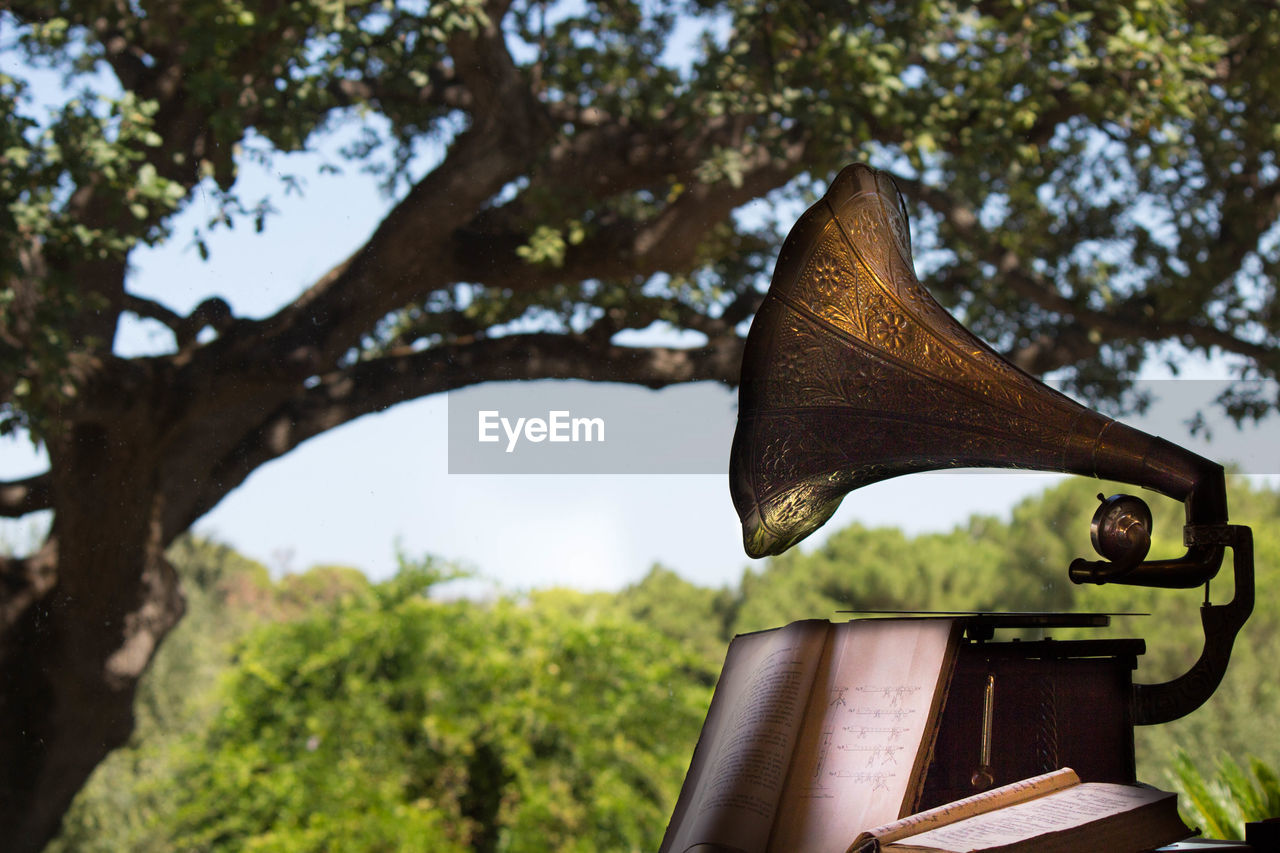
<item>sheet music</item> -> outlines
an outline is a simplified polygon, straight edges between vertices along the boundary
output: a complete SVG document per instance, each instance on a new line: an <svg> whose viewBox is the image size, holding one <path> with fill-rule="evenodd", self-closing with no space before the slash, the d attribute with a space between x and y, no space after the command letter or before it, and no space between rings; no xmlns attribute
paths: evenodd
<svg viewBox="0 0 1280 853"><path fill-rule="evenodd" d="M829 659L820 663L812 694L826 699L812 704L796 749L793 777L787 783L770 849L842 853L862 829L896 820L912 785L912 770L926 734L953 625L952 620L864 620L835 626L835 636L828 648Z"/></svg>
<svg viewBox="0 0 1280 853"><path fill-rule="evenodd" d="M746 850L762 850L773 822L788 766L829 627L825 621L796 622L783 629L739 637L733 642L699 746L699 753L706 744L705 760L690 769L690 780L702 792L683 819L681 831L663 850L682 851L699 840Z"/></svg>

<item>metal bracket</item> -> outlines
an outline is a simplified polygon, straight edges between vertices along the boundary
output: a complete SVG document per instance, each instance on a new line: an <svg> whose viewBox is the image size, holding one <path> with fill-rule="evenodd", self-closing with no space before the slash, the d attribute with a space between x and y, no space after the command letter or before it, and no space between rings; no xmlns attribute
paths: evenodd
<svg viewBox="0 0 1280 853"><path fill-rule="evenodd" d="M1190 670L1173 680L1156 684L1134 684L1132 696L1132 718L1136 725L1150 725L1172 721L1191 713L1209 699L1224 677L1235 638L1254 607L1254 561L1251 529L1247 526L1222 524L1218 525L1189 525L1184 533L1188 544L1230 547L1233 553L1234 593L1232 600L1224 605L1203 604L1201 608L1201 617L1205 641L1202 653Z"/></svg>

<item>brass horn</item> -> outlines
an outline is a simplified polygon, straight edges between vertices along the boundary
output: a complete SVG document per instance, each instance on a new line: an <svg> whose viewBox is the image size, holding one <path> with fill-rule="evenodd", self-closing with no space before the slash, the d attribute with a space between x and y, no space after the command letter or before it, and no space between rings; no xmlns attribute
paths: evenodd
<svg viewBox="0 0 1280 853"><path fill-rule="evenodd" d="M1188 526L1215 525L1227 521L1223 468L1178 446L1090 410L1013 366L960 324L935 301L914 275L906 210L891 177L859 163L841 171L825 196L801 216L783 245L769 292L750 330L742 368L738 426L731 455L731 491L742 522L746 550L753 558L782 552L824 524L849 490L911 472L961 467L1018 468L1081 474L1136 484L1185 502ZM1222 547L1194 544L1182 558L1142 563L1142 527L1131 503L1114 502L1101 508L1093 535L1107 561L1074 564L1071 575L1078 581L1120 582L1167 587L1197 587L1218 572Z"/></svg>
<svg viewBox="0 0 1280 853"><path fill-rule="evenodd" d="M1252 608L1252 558L1248 528L1228 524L1223 467L1185 449L1090 410L1016 368L960 324L935 301L914 275L906 208L891 177L860 163L841 170L826 195L800 217L781 249L770 288L749 332L742 366L738 422L730 458L730 491L742 523L745 549L752 557L781 553L823 525L849 491L888 478L921 471L963 467L1019 468L1080 474L1125 482L1153 490L1185 503L1187 553L1177 558L1145 561L1152 521L1143 501L1127 495L1104 499L1093 521L1093 542L1103 561L1074 560L1068 571L1073 581L1185 588L1203 585L1218 572L1226 546L1236 551L1236 598L1229 606L1203 608L1207 648L1193 671L1166 685L1134 686L1148 692L1138 722L1155 722L1183 714L1208 697L1222 675L1233 637Z"/></svg>

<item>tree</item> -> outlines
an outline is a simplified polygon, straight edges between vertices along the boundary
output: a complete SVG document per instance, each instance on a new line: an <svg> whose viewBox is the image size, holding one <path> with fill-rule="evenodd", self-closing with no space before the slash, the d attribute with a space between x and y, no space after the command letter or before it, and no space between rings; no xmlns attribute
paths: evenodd
<svg viewBox="0 0 1280 853"><path fill-rule="evenodd" d="M173 847L186 850L343 850L538 851L644 850L657 848L699 731L714 678L714 668L679 646L618 615L586 621L552 607L504 599L489 603L430 601L424 594L438 571L428 563L346 600L314 608L293 621L264 627L240 648L223 707L175 775L184 780L171 838Z"/></svg>
<svg viewBox="0 0 1280 853"><path fill-rule="evenodd" d="M16 850L39 848L93 765L129 735L135 682L182 611L181 591L163 549L258 467L324 430L402 401L490 379L577 378L659 385L699 379L734 382L742 343L739 328L759 303L763 272L788 223L734 213L761 196L790 212L846 161L865 158L893 170L916 210L922 261L940 298L1018 363L1035 372L1062 368L1090 399L1120 399L1137 366L1176 347L1227 354L1246 377L1276 375L1274 292L1279 185L1275 160L1278 11L1249 3L946 3L785 3L488 0L280 2L276 0L4 0L0 15L7 53L68 75L68 97L46 114L31 99L22 69L0 76L1 416L6 430L26 430L49 451L48 472L0 486L0 513L12 517L51 508L55 521L41 548L0 562L0 830ZM263 157L313 144L343 122L364 123L346 157L381 170L395 201L370 240L270 318L237 318L215 293L185 317L125 288L130 251L169 238L165 223L198 190L220 198L224 220L266 225L271 207L237 191L237 150ZM112 354L122 314L153 318L173 330L172 352L139 359ZM661 320L706 338L691 348L620 346L616 334ZM425 139L443 149L423 170L413 154ZM1270 402L1237 394L1233 411L1256 414ZM701 29L686 50L668 53L668 40Z"/></svg>
<svg viewBox="0 0 1280 853"><path fill-rule="evenodd" d="M224 673L232 666L235 644L254 628L286 614L298 615L299 607L290 590L271 583L266 567L246 558L226 546L183 535L168 550L168 557L182 579L188 612L158 652L140 683L135 704L137 727L128 745L112 753L100 764L64 818L60 836L45 849L53 853L114 853L125 849L137 853L161 853L174 849L170 828L175 807L173 794L187 743L205 731L221 707L217 687ZM289 577L307 580L308 574Z"/></svg>

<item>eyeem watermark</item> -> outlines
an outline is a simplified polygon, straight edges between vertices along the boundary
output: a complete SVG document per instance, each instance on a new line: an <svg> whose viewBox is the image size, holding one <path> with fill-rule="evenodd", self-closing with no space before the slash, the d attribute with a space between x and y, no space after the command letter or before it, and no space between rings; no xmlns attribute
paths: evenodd
<svg viewBox="0 0 1280 853"><path fill-rule="evenodd" d="M605 420L601 417L574 417L569 410L551 410L545 419L540 417L518 417L513 420L502 416L499 410L480 410L477 414L478 429L477 441L484 443L506 442L505 453L513 453L522 438L530 443L578 443L605 442Z"/></svg>
<svg viewBox="0 0 1280 853"><path fill-rule="evenodd" d="M719 385L693 383L657 392L644 388L611 383L570 381L487 383L453 391L448 396L448 473L470 475L591 475L720 474L725 471L736 418L736 392Z"/></svg>
<svg viewBox="0 0 1280 853"><path fill-rule="evenodd" d="M488 382L448 394L448 472L459 475L599 475L712 474L725 477L737 414L737 391L708 383L687 383L656 392L636 386L580 381ZM1143 417L1126 418L1132 425L1248 474L1280 474L1280 418L1274 415L1241 431L1223 417L1214 400L1221 392L1245 389L1240 383L1182 379L1145 381L1134 390L1149 393L1154 401ZM1198 411L1204 412L1213 440L1204 434L1188 435L1186 421ZM1271 383L1262 390L1274 400L1278 389Z"/></svg>

